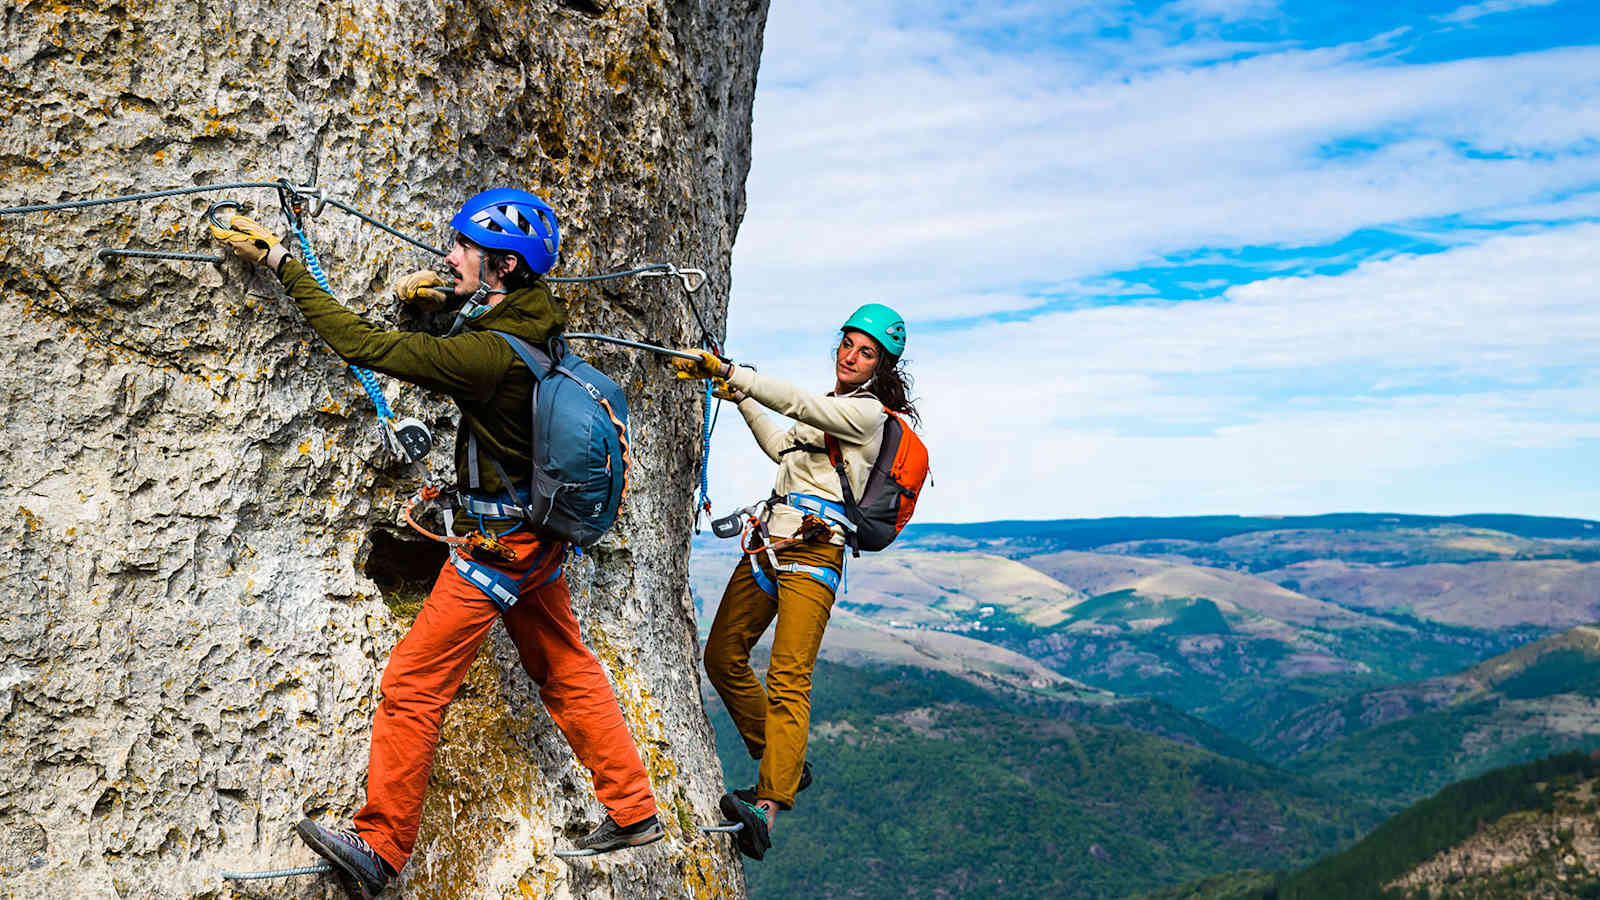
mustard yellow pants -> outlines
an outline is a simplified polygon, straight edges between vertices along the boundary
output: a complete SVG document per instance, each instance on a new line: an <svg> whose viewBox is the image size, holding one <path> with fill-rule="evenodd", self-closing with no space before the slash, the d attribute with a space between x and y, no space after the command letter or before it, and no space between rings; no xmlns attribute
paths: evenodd
<svg viewBox="0 0 1600 900"><path fill-rule="evenodd" d="M813 669L834 600L834 589L806 573L773 572L764 553L754 557L769 577L776 575L777 598L768 595L756 582L745 559L740 560L728 581L705 647L704 660L708 676L728 710L752 757L761 761L756 794L786 810L792 808L806 754ZM845 548L831 545L802 543L775 550L780 565L796 563L842 571ZM750 667L750 650L777 618L765 688Z"/></svg>

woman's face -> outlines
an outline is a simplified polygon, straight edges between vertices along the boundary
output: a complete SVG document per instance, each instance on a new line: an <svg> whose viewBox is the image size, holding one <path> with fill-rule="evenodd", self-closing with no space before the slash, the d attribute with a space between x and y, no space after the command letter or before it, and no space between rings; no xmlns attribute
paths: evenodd
<svg viewBox="0 0 1600 900"><path fill-rule="evenodd" d="M883 351L875 340L860 332L847 330L843 334L836 352L836 379L840 385L853 388L866 383L873 376Z"/></svg>

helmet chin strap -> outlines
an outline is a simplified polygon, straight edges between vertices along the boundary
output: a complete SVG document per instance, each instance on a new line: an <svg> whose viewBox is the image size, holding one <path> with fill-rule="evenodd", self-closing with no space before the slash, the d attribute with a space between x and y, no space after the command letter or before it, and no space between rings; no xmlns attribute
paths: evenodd
<svg viewBox="0 0 1600 900"><path fill-rule="evenodd" d="M483 301L491 294L508 294L507 290L500 288L491 289L486 283L487 261L486 255L480 258L479 271L479 285L472 295L464 302L446 336L453 336L461 331L466 321L480 316L493 306Z"/></svg>

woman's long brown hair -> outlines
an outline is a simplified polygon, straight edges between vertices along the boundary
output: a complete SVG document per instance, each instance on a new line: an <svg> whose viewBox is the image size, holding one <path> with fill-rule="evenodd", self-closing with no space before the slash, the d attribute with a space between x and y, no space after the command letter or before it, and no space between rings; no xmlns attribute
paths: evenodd
<svg viewBox="0 0 1600 900"><path fill-rule="evenodd" d="M902 358L888 354L876 339L872 338L873 344L879 349L879 360L871 380L863 387L872 394L887 408L903 415L915 426L920 426L920 416L910 395L913 383ZM836 360L840 343L835 343L834 357Z"/></svg>
<svg viewBox="0 0 1600 900"><path fill-rule="evenodd" d="M887 408L903 415L915 426L920 426L920 416L909 393L914 385L901 357L882 354L871 382L865 387Z"/></svg>

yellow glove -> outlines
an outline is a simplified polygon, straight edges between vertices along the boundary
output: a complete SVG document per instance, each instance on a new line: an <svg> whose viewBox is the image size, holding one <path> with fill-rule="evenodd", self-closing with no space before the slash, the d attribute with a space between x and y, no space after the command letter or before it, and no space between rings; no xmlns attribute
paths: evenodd
<svg viewBox="0 0 1600 900"><path fill-rule="evenodd" d="M444 291L430 289L445 284L444 278L432 271L424 270L407 275L396 283L393 289L394 296L400 302L414 305L426 311L436 310L446 302L447 296Z"/></svg>
<svg viewBox="0 0 1600 900"><path fill-rule="evenodd" d="M676 378L685 380L696 379L722 379L731 373L731 366L726 365L714 354L705 350L687 350L682 352L697 354L699 359L687 359L675 357L670 360Z"/></svg>
<svg viewBox="0 0 1600 900"><path fill-rule="evenodd" d="M276 271L287 253L278 237L253 220L241 215L233 214L229 220L229 228L221 228L214 224L210 226L212 237L229 245L236 255L255 265L266 265Z"/></svg>
<svg viewBox="0 0 1600 900"><path fill-rule="evenodd" d="M725 400L729 400L737 403L747 398L747 394L732 387L726 378L716 378L712 380L714 397Z"/></svg>

